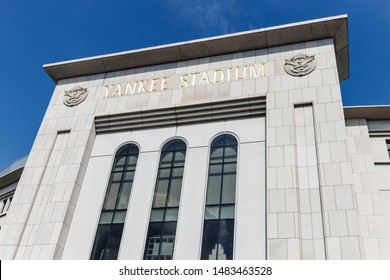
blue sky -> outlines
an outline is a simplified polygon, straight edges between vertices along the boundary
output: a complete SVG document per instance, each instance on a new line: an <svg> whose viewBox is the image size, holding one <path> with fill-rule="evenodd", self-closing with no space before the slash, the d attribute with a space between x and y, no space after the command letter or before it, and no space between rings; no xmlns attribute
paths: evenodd
<svg viewBox="0 0 390 280"><path fill-rule="evenodd" d="M0 170L29 152L55 86L54 83L42 68L43 64L189 40L295 22L343 14L349 14L350 79L341 83L344 105L390 104L390 91L388 82L390 78L390 0L246 0L171 0L161 1L113 0L109 1L97 0L64 0L60 1L46 0L0 1Z"/></svg>

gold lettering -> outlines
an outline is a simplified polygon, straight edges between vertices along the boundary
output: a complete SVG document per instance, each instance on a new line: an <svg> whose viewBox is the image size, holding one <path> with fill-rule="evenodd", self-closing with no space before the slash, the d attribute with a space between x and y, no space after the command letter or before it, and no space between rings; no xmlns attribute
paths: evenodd
<svg viewBox="0 0 390 280"><path fill-rule="evenodd" d="M121 87L121 84L118 84L116 88L112 94L112 97L114 97L117 92L119 97L120 96L122 95Z"/></svg>
<svg viewBox="0 0 390 280"><path fill-rule="evenodd" d="M227 81L228 83L231 79L231 72L232 68L228 68L227 71L228 69L228 74L227 77L228 75Z"/></svg>
<svg viewBox="0 0 390 280"><path fill-rule="evenodd" d="M164 77L162 78L161 87L161 91L169 89L168 88L168 84L170 77Z"/></svg>
<svg viewBox="0 0 390 280"><path fill-rule="evenodd" d="M109 97L109 93L113 87L113 85L108 85L110 86L105 86L105 97L103 98L108 98Z"/></svg>
<svg viewBox="0 0 390 280"><path fill-rule="evenodd" d="M159 78L153 78L155 79L151 79L150 86L150 92L154 92L157 91L157 80L158 82Z"/></svg>
<svg viewBox="0 0 390 280"><path fill-rule="evenodd" d="M147 91L146 87L145 89L146 84L148 81L149 80L144 80L139 82L139 86L138 93L146 93Z"/></svg>
<svg viewBox="0 0 390 280"><path fill-rule="evenodd" d="M245 79L246 77L246 66L241 66L237 66L235 70L235 76L236 80L238 80ZM241 78L239 74L239 69L242 67L243 69L242 73L243 71Z"/></svg>
<svg viewBox="0 0 390 280"><path fill-rule="evenodd" d="M257 74L256 69L254 65L249 65L250 73L250 79L254 78L252 77L257 78L258 76L258 72Z"/></svg>
<svg viewBox="0 0 390 280"><path fill-rule="evenodd" d="M261 76L264 77L265 75L265 65L263 62L261 65Z"/></svg>
<svg viewBox="0 0 390 280"><path fill-rule="evenodd" d="M214 70L214 74L213 81L214 83L218 83L223 82L224 78L224 71L220 69L216 70ZM218 77L218 72L220 75L219 79Z"/></svg>
<svg viewBox="0 0 390 280"><path fill-rule="evenodd" d="M133 87L129 81L126 86L125 94L123 95L128 95L129 93L131 94L135 94L136 92L137 82L134 82L133 85Z"/></svg>
<svg viewBox="0 0 390 280"><path fill-rule="evenodd" d="M195 72L187 74L182 74L178 77L174 77L179 79L179 83L173 86L180 88L191 87L214 84L225 82L230 82L236 80L253 79L266 76L265 69L265 63L261 63L257 64L250 64L219 69L199 72ZM104 98L108 98L116 96L130 95L160 91L167 91L170 87L171 79L170 75L165 77L161 77L138 81L127 82L125 92L122 91L122 85L125 86L125 83L121 84L116 84L104 86L105 90Z"/></svg>
<svg viewBox="0 0 390 280"><path fill-rule="evenodd" d="M189 82L188 83L188 79L183 78L185 77L189 77L189 74L184 74L180 76L180 79L179 88L182 88L187 87ZM185 84L182 84L183 83Z"/></svg>
<svg viewBox="0 0 390 280"><path fill-rule="evenodd" d="M194 73L189 74L192 75L192 80L191 85L194 86L195 86L195 82L196 76L197 75L201 74L198 72Z"/></svg>
<svg viewBox="0 0 390 280"><path fill-rule="evenodd" d="M209 83L210 85L210 81L207 71L204 71L199 82L199 85L201 85L203 81L206 81L207 86Z"/></svg>

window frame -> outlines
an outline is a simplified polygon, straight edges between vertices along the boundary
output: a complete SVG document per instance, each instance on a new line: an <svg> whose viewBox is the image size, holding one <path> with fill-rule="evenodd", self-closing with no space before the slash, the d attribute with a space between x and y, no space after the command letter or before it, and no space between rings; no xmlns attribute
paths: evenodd
<svg viewBox="0 0 390 280"><path fill-rule="evenodd" d="M236 230L236 212L238 185L238 173L239 145L239 138L235 135L229 132L225 132L218 135L213 138L209 146L209 150L207 178L205 194L204 201L204 208L202 228L202 240L200 250L200 259L202 260L206 259L202 257L202 255L204 249L205 232L205 228L208 224L213 222L218 223L218 231L217 236L221 230L221 222L225 224L225 221L233 221L232 229L231 231L232 235L231 242L231 251L231 259L234 259L234 255L235 251L234 248L235 244ZM219 204L208 205L207 201L208 197L210 176L210 166L214 165L212 157L213 149L219 147L218 145L214 145L220 140L221 137L231 137L231 139L234 139L235 145L226 145L224 138L222 165L223 165L221 175L223 180L225 174L224 169L225 159L225 151L226 147L231 147L235 146L236 153L234 162L228 162L228 164L235 163L235 169L234 198L234 202L230 203L222 203L222 196L224 188L222 180L221 185L219 193ZM218 218L208 219L206 218L207 212L207 208L215 206L219 207ZM221 217L221 209L226 206L234 206L234 213L228 218Z"/></svg>
<svg viewBox="0 0 390 280"><path fill-rule="evenodd" d="M143 260L158 260L173 259L177 230L177 226L179 219L179 212L184 178L185 164L187 156L188 145L185 140L178 138L173 138L166 142L161 149L153 196L149 219L148 227L146 236L143 256ZM151 234L153 227L160 227L159 231L160 235L159 234L160 242L164 239L164 231L172 230L173 238L171 235L172 243L172 255L165 255L161 254L164 244L159 242L158 249L158 254L151 256L148 253L148 249L150 252L150 239L157 237ZM177 203L173 205L169 205L172 192L172 182L175 180L180 180L180 185L177 199ZM164 200L164 206L156 205L156 198L158 194L158 188L161 182L167 180L167 187L162 196ZM177 208L176 217L167 220L167 212L170 210L176 210ZM153 216L153 213L157 213L157 211L162 211L162 216L160 220L152 220ZM185 154L182 160L176 161L176 157L180 152ZM169 173L168 177L162 177L160 173L169 169ZM171 157L169 165L167 167L167 161L162 161L166 156ZM181 173L179 176L172 174L177 170L181 169ZM179 143L184 146L180 148L175 147L176 143ZM170 152L173 155L169 156ZM170 227L173 226L174 230ZM172 144L173 146L171 151Z"/></svg>
<svg viewBox="0 0 390 280"><path fill-rule="evenodd" d="M132 191L134 183L138 160L140 153L140 147L134 143L126 143L118 148L113 159L104 198L101 205L99 218L95 233L94 239L90 254L90 260L98 260L107 259L116 260L119 254L121 242L123 237L124 229ZM107 254L107 258L103 258L105 253L105 247L116 240L111 240L111 238L115 238L115 233L120 232L117 239L117 248L114 248L114 254L112 258ZM108 207L110 196L113 189L113 185L118 185L117 189L115 192L115 202L113 207ZM110 221L104 221L104 216L111 216ZM104 249L99 253L100 257L97 258L99 249L98 248L103 246ZM125 157L123 165L117 165ZM126 200L122 207L121 205L123 197ZM115 174L119 174L120 178L115 178ZM129 189L128 193L124 193L127 187ZM120 220L116 220L117 213ZM132 175L128 178L128 174ZM106 232L106 237L103 236Z"/></svg>

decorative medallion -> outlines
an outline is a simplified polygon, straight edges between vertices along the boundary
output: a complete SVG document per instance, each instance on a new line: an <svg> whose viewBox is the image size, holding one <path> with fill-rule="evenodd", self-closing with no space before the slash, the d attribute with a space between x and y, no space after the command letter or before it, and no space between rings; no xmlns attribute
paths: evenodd
<svg viewBox="0 0 390 280"><path fill-rule="evenodd" d="M284 68L287 73L293 76L301 77L310 73L314 70L316 66L316 62L315 57L314 55L310 56L305 54L297 54L290 59L286 59L285 61Z"/></svg>
<svg viewBox="0 0 390 280"><path fill-rule="evenodd" d="M75 106L83 102L86 98L88 94L88 90L89 89L78 86L77 86L69 91L65 91L64 101L63 102L66 106L71 107Z"/></svg>

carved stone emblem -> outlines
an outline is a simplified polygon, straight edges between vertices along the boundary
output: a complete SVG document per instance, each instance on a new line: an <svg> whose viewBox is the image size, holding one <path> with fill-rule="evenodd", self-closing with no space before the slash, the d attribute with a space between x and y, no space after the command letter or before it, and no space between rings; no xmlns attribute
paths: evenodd
<svg viewBox="0 0 390 280"><path fill-rule="evenodd" d="M316 62L315 57L314 55L310 56L305 54L297 54L290 59L286 59L285 61L284 68L287 73L293 76L301 77L310 73L314 70L316 66Z"/></svg>
<svg viewBox="0 0 390 280"><path fill-rule="evenodd" d="M64 101L63 102L66 106L70 107L75 106L83 102L86 98L88 94L88 90L87 88L83 88L79 86L76 86L76 87L68 91L65 91Z"/></svg>

